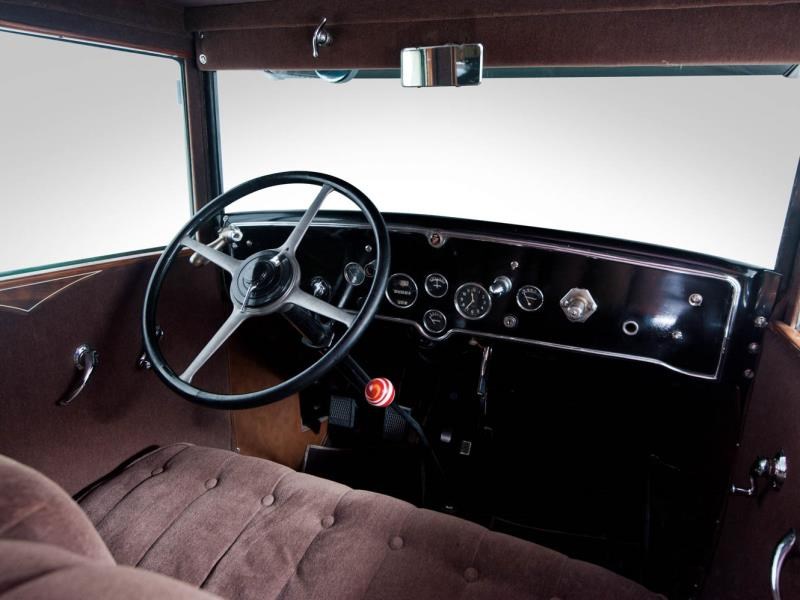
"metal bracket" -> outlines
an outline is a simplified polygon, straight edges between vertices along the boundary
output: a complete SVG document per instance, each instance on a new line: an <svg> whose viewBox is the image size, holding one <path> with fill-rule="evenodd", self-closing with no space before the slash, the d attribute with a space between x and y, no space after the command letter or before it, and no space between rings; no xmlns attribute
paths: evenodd
<svg viewBox="0 0 800 600"><path fill-rule="evenodd" d="M57 401L57 405L62 406L67 406L82 392L99 361L99 356L97 352L87 344L82 344L75 349L73 356L73 363L78 374L82 373L69 390Z"/></svg>
<svg viewBox="0 0 800 600"><path fill-rule="evenodd" d="M137 365L139 369L144 369L148 370L152 368L152 363L147 355L146 350L142 346L142 352L139 358L138 357ZM164 335L164 331L161 327L157 325L155 332L156 340L162 339Z"/></svg>
<svg viewBox="0 0 800 600"><path fill-rule="evenodd" d="M227 225L218 232L218 237L207 246L215 250L220 250L229 244L233 244L242 241L243 237L243 233L240 228L235 225ZM193 266L198 267L203 266L209 262L207 259L195 252L190 256L189 261Z"/></svg>
<svg viewBox="0 0 800 600"><path fill-rule="evenodd" d="M315 59L319 57L319 48L332 46L333 38L329 31L324 28L327 22L327 18L323 18L317 27L312 37L312 55Z"/></svg>
<svg viewBox="0 0 800 600"><path fill-rule="evenodd" d="M788 459L781 449L772 458L758 457L751 467L749 475L749 487L745 488L739 487L734 484L730 487L732 495L740 495L752 497L758 495L758 489L757 480L762 478L766 480L770 488L779 490L787 478L788 474Z"/></svg>

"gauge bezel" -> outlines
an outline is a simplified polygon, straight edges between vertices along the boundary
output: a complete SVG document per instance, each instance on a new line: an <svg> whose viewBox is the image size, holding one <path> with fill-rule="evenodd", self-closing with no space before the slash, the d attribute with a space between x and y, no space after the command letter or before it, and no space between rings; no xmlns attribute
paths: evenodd
<svg viewBox="0 0 800 600"><path fill-rule="evenodd" d="M409 309L415 305L419 297L419 291L418 286L414 278L405 273L399 272L393 274L388 278L386 290L384 294L389 303L396 308L403 310ZM392 280L396 277L405 277L412 283L414 291L414 300L409 304L405 306L398 305L391 297L389 294Z"/></svg>
<svg viewBox="0 0 800 600"><path fill-rule="evenodd" d="M346 264L343 270L343 275L347 283L353 287L357 287L361 285L365 282L367 277L366 272L363 266L357 262L351 261ZM356 283L351 280L348 274L348 269L352 266L356 266L359 270L361 279Z"/></svg>
<svg viewBox="0 0 800 600"><path fill-rule="evenodd" d="M485 287L479 283L475 282L465 282L457 288L454 294L454 305L459 315L468 320L475 321L483 319L490 313L493 304L491 295ZM485 312L479 316L470 316L464 313L458 302L458 297L461 290L468 286L475 286L481 289L488 300L488 306Z"/></svg>
<svg viewBox="0 0 800 600"><path fill-rule="evenodd" d="M448 323L446 315L440 310L436 309L430 309L424 313L422 320L422 324L424 329L430 333L437 335L443 333L447 328ZM441 316L443 320L443 324L441 329L436 330L429 327L426 320L430 313L437 313Z"/></svg>
<svg viewBox="0 0 800 600"><path fill-rule="evenodd" d="M515 298L517 304L520 309L526 312L535 312L541 309L544 303L545 296L542 290L537 286L531 284L527 284L520 287L517 291ZM538 291L541 297L541 301L539 305L535 308L529 308L524 305L520 300L520 295L525 288L532 288Z"/></svg>
<svg viewBox="0 0 800 600"><path fill-rule="evenodd" d="M449 288L449 282L447 278L442 274L438 272L432 272L427 274L424 280L423 286L427 294L432 298L436 299L440 299L447 295ZM445 286L444 290L441 294L435 295L429 288L429 279L434 276L439 276L444 282Z"/></svg>

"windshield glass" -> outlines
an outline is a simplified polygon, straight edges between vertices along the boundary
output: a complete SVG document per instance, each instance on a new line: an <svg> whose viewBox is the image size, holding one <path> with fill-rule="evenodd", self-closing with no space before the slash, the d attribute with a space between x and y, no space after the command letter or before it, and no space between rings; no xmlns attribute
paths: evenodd
<svg viewBox="0 0 800 600"><path fill-rule="evenodd" d="M779 75L725 75L598 77L491 77L475 88L404 89L396 78L359 77L340 85L314 79L275 80L260 72L228 72L218 73L223 180L226 189L258 175L282 170L313 170L340 176L365 192L382 211L449 216L593 234L693 251L767 268L774 267L800 151L800 81ZM268 205L240 202L236 210L303 208L312 200L307 189L300 194L283 194ZM334 201L323 208L341 208Z"/></svg>

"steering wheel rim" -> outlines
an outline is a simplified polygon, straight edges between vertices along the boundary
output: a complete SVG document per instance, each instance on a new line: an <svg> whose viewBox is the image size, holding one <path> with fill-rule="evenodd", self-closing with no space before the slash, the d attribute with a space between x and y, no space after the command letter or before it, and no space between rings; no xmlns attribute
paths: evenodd
<svg viewBox="0 0 800 600"><path fill-rule="evenodd" d="M162 253L153 270L146 289L142 319L142 332L145 350L158 377L171 389L188 400L201 405L221 409L241 409L264 405L283 399L315 382L347 356L374 317L387 285L390 266L390 242L387 227L379 211L365 194L347 182L326 174L302 171L292 171L261 176L241 184L218 196L192 216ZM279 185L299 183L316 185L321 188L318 196L289 235L281 250L288 246L311 212L293 248L300 243L323 199L332 191L337 191L358 206L375 235L376 268L372 283L362 307L351 320L347 330L321 358L296 375L272 387L241 394L221 394L200 389L191 384L192 373L187 381L176 373L165 359L156 338L156 311L160 294L166 276L184 246L199 251L207 258L219 260L232 275L231 296L234 311L223 326L234 320L237 310L248 316L241 319L280 311L284 305L296 305L301 300L318 309L329 311L312 296L299 289L300 271L292 249L291 256L270 256L276 249L258 252L241 262L199 243L192 237L203 223L218 215L231 203L255 192ZM237 306L233 294L233 288L245 281L244 267L260 254L262 261L272 263L282 269L287 260L292 271L291 289L267 306L249 307L250 296L246 296L242 305ZM249 272L253 281L256 277L254 265ZM330 312L337 320L344 317L340 313ZM226 336L206 359L224 343ZM227 257L233 262L220 258L217 254ZM332 305L327 306L338 311L345 313ZM213 342L213 337L200 354ZM239 325L233 325L230 335ZM239 263L234 272L234 262Z"/></svg>

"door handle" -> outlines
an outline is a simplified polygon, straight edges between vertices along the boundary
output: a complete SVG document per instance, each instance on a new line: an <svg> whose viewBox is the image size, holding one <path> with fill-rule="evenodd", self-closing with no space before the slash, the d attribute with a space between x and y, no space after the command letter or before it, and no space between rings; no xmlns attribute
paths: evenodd
<svg viewBox="0 0 800 600"><path fill-rule="evenodd" d="M99 356L97 351L87 344L82 344L73 352L73 362L78 375L75 381L71 387L57 402L57 406L67 406L82 392L99 361Z"/></svg>
<svg viewBox="0 0 800 600"><path fill-rule="evenodd" d="M780 589L780 577L784 562L796 545L797 537L796 529L792 528L786 534L778 543L774 549L770 573L770 582L772 597L773 600L781 600Z"/></svg>

